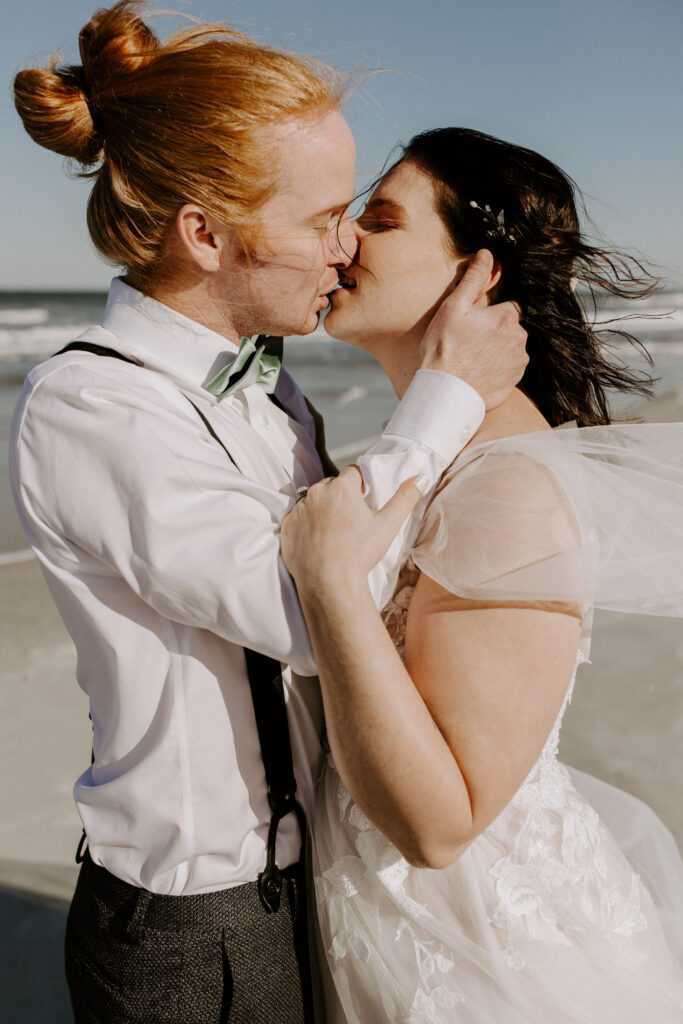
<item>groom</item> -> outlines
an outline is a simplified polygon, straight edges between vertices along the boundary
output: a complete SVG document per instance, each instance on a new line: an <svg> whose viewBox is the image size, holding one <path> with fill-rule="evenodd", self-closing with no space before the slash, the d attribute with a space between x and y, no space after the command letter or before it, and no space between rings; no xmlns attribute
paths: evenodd
<svg viewBox="0 0 683 1024"><path fill-rule="evenodd" d="M275 190L261 211L257 254L246 263L229 229L196 204L182 206L166 243L175 274L146 294L116 278L101 326L86 332L72 348L31 372L13 422L12 475L19 513L77 649L79 682L89 693L94 731L93 762L76 783L75 794L88 842L67 928L67 970L76 1021L289 1024L312 1020L301 843L320 756L321 710L313 659L295 589L278 556L278 524L303 490L324 475L311 413L294 381L272 361L238 343L239 336L310 333L356 246L345 211L352 194L354 150L350 132L338 109L262 129L277 173ZM402 552L415 534L420 493L407 479L417 476L424 495L477 429L486 407L500 402L524 372L524 336L515 306L479 307L491 260L481 253L436 315L424 341L422 367L377 444L358 460L372 506L379 509L402 487L386 513L395 517L398 536L370 577L378 606L391 594Z"/></svg>

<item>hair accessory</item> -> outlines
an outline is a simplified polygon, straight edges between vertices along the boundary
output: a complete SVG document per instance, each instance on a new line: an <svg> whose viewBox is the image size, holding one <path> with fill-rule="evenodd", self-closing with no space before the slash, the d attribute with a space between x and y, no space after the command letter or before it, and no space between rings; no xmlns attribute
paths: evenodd
<svg viewBox="0 0 683 1024"><path fill-rule="evenodd" d="M506 229L504 221L504 208L496 215L493 213L491 207L487 204L482 209L476 201L472 200L469 205L480 213L485 226L485 235L489 238L499 238L512 245L516 245L517 240L513 233Z"/></svg>
<svg viewBox="0 0 683 1024"><path fill-rule="evenodd" d="M78 88L82 94L91 117L93 124L93 129L98 135L103 136L99 116L92 97L92 92L85 74L85 69L81 66L71 66L61 70L61 79Z"/></svg>

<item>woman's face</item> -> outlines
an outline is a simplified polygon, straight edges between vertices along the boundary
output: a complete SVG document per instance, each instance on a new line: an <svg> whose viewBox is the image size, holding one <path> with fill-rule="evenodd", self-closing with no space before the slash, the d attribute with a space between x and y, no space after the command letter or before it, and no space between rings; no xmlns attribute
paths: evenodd
<svg viewBox="0 0 683 1024"><path fill-rule="evenodd" d="M454 254L444 225L434 206L434 191L430 178L413 164L404 162L389 172L374 191L361 215L355 222L358 250L355 262L340 272L341 287L331 294L331 308L323 324L330 335L379 355L386 346L408 341L419 343L438 305L451 290L465 269L466 258Z"/></svg>

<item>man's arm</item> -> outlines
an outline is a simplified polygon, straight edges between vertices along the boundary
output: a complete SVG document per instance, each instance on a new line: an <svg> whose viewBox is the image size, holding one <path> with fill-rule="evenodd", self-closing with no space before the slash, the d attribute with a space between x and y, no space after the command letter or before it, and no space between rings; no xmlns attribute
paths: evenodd
<svg viewBox="0 0 683 1024"><path fill-rule="evenodd" d="M232 642L253 648L290 665L301 675L315 675L315 665L294 585L279 556L279 526L293 498L239 472L186 401L172 402L140 368L87 357L89 361L59 367L23 396L14 418L12 436L12 484L19 515L30 542L58 574L69 573L84 577L118 576L163 618L210 631Z"/></svg>
<svg viewBox="0 0 683 1024"><path fill-rule="evenodd" d="M502 402L521 378L528 360L525 348L527 333L521 326L519 308L511 302L488 306L484 300L493 265L493 257L484 249L474 257L458 285L438 309L421 343L422 368L418 371L378 443L356 461L364 480L366 499L371 508L379 510L408 478L422 476L424 497L400 529L381 561L370 572L368 582L376 606L381 608L390 597L405 553L413 540L431 492L444 471L477 432L486 411Z"/></svg>
<svg viewBox="0 0 683 1024"><path fill-rule="evenodd" d="M391 596L405 553L413 542L429 497L444 471L478 430L484 415L484 402L476 392L461 380L448 373L421 369L416 375L378 442L356 461L365 485L366 500L371 508L378 509L384 505L404 481L412 477L421 477L423 498L403 524L381 560L370 572L368 582L376 606L381 609Z"/></svg>

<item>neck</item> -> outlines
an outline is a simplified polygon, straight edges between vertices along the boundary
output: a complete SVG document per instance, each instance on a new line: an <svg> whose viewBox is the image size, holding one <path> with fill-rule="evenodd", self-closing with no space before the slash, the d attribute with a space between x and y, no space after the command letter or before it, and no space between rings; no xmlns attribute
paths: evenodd
<svg viewBox="0 0 683 1024"><path fill-rule="evenodd" d="M195 276L190 275L151 282L140 287L138 283L130 281L133 286L169 308L234 343L239 344L241 336L223 297L214 293L212 276Z"/></svg>
<svg viewBox="0 0 683 1024"><path fill-rule="evenodd" d="M413 337L395 338L379 351L372 353L378 361L389 379L398 398L402 398L416 373L421 365L421 359L418 342Z"/></svg>

